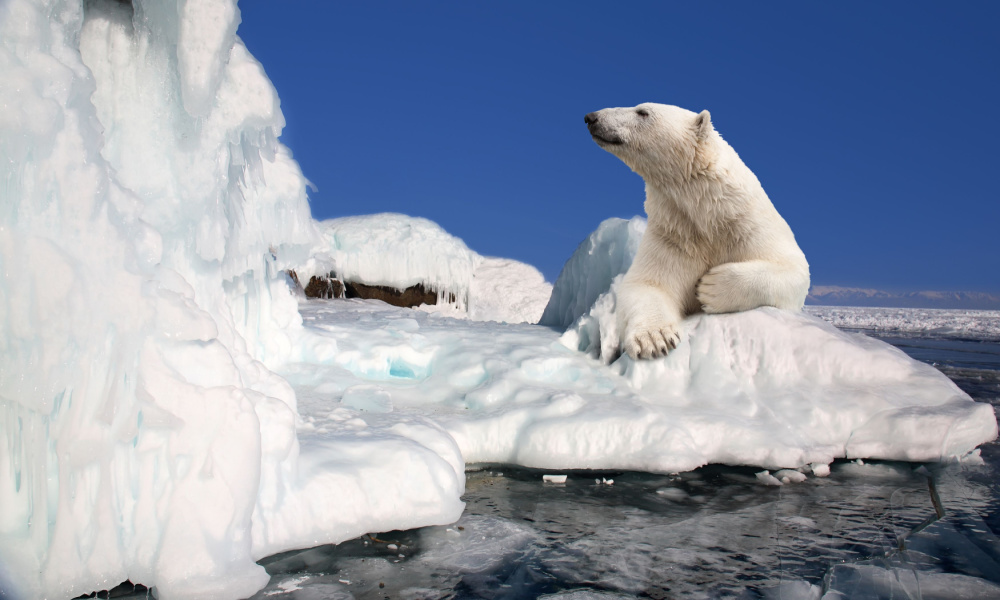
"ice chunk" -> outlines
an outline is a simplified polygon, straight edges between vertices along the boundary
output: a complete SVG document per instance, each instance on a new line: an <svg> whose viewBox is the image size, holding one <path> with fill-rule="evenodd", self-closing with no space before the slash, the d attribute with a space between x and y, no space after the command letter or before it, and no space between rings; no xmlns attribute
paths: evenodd
<svg viewBox="0 0 1000 600"><path fill-rule="evenodd" d="M774 477L778 479L783 483L798 483L806 480L807 476L803 473L797 470L783 469L774 473Z"/></svg>
<svg viewBox="0 0 1000 600"><path fill-rule="evenodd" d="M755 474L757 479L766 485L775 486L781 486L784 482L772 475L766 470Z"/></svg>
<svg viewBox="0 0 1000 600"><path fill-rule="evenodd" d="M829 476L830 472L830 468L829 464L817 463L812 463L810 467L814 475L818 477L825 477Z"/></svg>
<svg viewBox="0 0 1000 600"><path fill-rule="evenodd" d="M430 528L421 532L421 544L423 549L419 555L419 560L446 567L450 571L465 573L478 573L491 571L535 540L537 536L535 530L506 519L476 516L463 518L459 523L461 531L459 536L451 535L439 528Z"/></svg>
<svg viewBox="0 0 1000 600"><path fill-rule="evenodd" d="M614 278L627 271L633 260L646 227L646 219L637 216L629 220L611 218L604 221L579 246L564 266L554 286L551 297L539 322L543 325L564 329L588 312L601 295L609 289Z"/></svg>

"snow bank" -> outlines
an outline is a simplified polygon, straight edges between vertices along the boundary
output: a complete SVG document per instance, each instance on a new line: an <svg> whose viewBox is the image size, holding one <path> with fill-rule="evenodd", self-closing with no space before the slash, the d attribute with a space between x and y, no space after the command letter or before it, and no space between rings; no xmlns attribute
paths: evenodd
<svg viewBox="0 0 1000 600"><path fill-rule="evenodd" d="M434 313L480 321L521 322L537 323L551 295L552 287L535 267L512 259L484 257L469 249L464 242L428 219L392 213L378 214L330 219L321 223L322 239L307 262L295 269L306 281L311 276L332 271L342 280L403 289L419 284L438 293L438 305L420 307Z"/></svg>

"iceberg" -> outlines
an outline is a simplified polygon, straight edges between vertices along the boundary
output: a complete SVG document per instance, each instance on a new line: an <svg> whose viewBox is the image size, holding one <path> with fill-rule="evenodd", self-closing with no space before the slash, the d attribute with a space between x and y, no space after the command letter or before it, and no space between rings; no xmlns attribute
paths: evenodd
<svg viewBox="0 0 1000 600"><path fill-rule="evenodd" d="M590 310L597 300L610 288L614 278L626 272L634 259L639 243L646 228L646 219L636 216L629 220L614 218L605 219L579 246L564 266L557 280L539 323L547 326L565 329Z"/></svg>

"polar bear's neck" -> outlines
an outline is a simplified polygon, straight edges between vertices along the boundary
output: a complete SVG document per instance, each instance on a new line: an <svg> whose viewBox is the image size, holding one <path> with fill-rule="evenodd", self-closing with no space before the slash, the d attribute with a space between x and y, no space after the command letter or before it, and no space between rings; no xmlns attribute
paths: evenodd
<svg viewBox="0 0 1000 600"><path fill-rule="evenodd" d="M726 240L738 239L748 231L753 220L747 217L754 209L753 198L764 193L751 173L753 180L748 187L757 189L735 188L723 178L707 175L680 181L646 181L646 195L645 208L648 218L648 227L681 248L699 254L710 248L715 248Z"/></svg>

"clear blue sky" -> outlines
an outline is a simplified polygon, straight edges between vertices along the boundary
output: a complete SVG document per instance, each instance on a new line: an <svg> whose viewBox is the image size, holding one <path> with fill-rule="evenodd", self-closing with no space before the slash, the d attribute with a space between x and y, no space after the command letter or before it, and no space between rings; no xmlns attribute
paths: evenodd
<svg viewBox="0 0 1000 600"><path fill-rule="evenodd" d="M309 194L314 218L392 211L431 218L481 254L514 258L537 266L551 282L581 240L606 217L642 215L642 179L590 140L582 116L592 110L652 101L712 112L714 125L756 173L810 260L813 284L876 287L893 290L935 289L1000 291L1000 2L630 2L291 2L243 0L239 34L275 83L287 122L282 138L318 190Z"/></svg>

